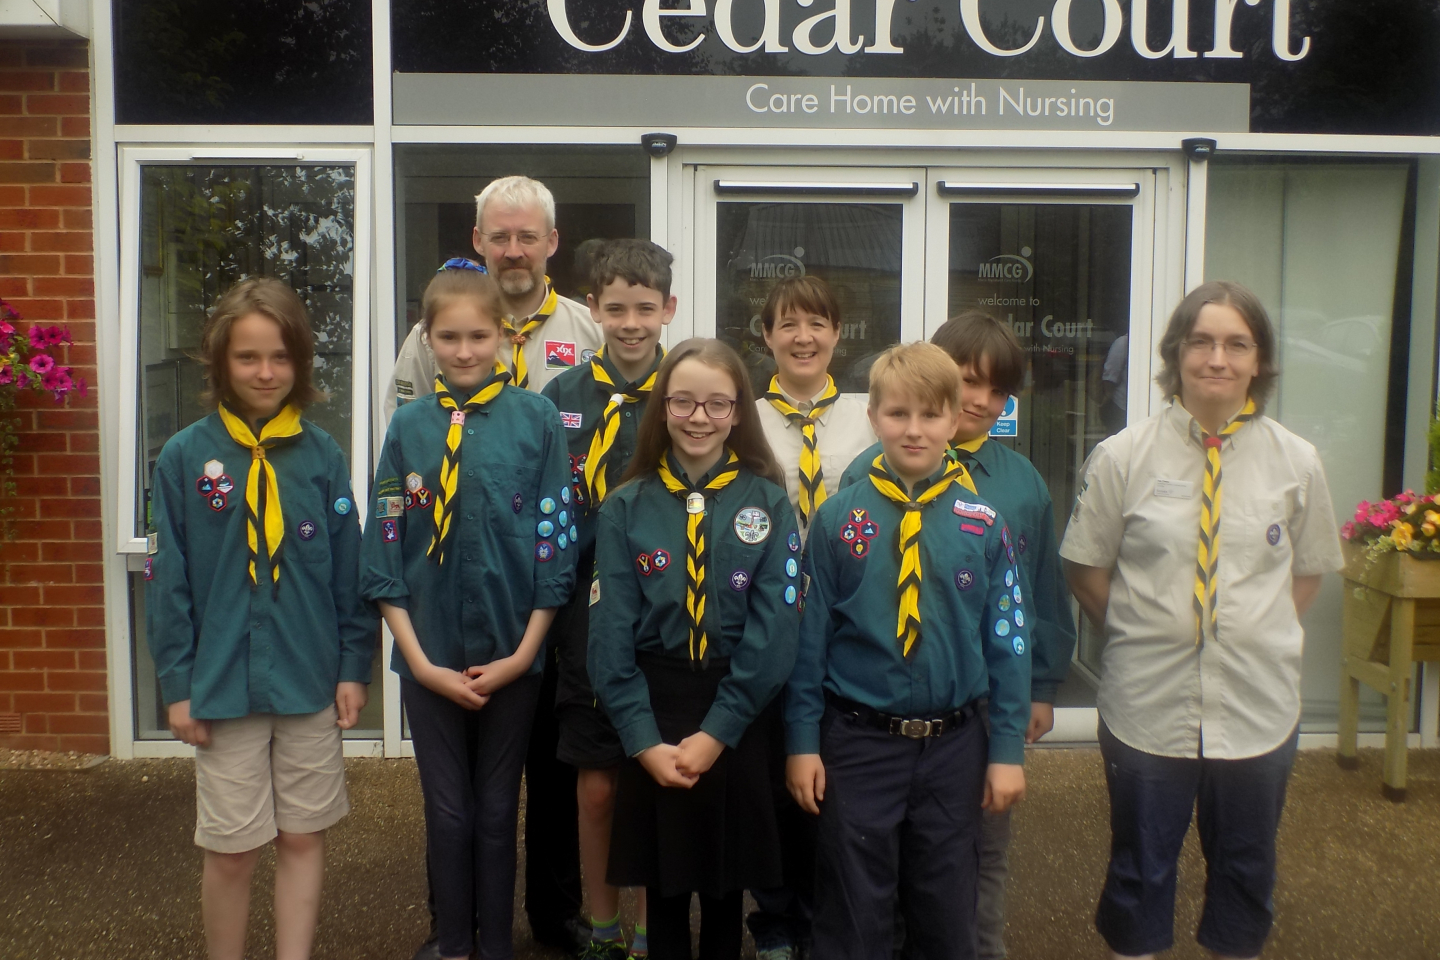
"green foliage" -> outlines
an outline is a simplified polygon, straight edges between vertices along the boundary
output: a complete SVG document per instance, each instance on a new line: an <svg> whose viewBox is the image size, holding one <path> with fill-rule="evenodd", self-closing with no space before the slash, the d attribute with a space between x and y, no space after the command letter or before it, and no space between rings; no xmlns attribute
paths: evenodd
<svg viewBox="0 0 1440 960"><path fill-rule="evenodd" d="M1427 433L1427 439L1430 468L1425 475L1425 491L1427 495L1440 492L1440 409L1437 409L1437 416L1431 420Z"/></svg>

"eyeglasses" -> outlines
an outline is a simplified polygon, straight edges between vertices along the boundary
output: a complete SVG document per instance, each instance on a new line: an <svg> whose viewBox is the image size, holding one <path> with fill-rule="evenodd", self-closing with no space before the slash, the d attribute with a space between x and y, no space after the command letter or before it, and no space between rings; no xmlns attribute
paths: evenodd
<svg viewBox="0 0 1440 960"><path fill-rule="evenodd" d="M692 416L696 409L703 406L706 416L712 420L724 420L730 417L738 401L733 399L714 398L701 403L689 397L665 396L666 407L670 415L680 419L687 419Z"/></svg>
<svg viewBox="0 0 1440 960"><path fill-rule="evenodd" d="M484 265L470 259L457 257L449 259L442 264L437 273L442 273L448 270L468 270L484 274L488 272Z"/></svg>
<svg viewBox="0 0 1440 960"><path fill-rule="evenodd" d="M484 239L487 244L496 247L508 247L512 239L519 243L522 247L534 247L540 244L546 237L532 232L526 231L517 234L503 233L494 233L486 235Z"/></svg>
<svg viewBox="0 0 1440 960"><path fill-rule="evenodd" d="M1217 346L1223 347L1224 353L1231 358L1242 358L1250 355L1257 347L1256 343L1241 339L1231 339L1221 342L1205 336L1200 336L1181 341L1181 345L1187 353L1194 355L1211 356Z"/></svg>

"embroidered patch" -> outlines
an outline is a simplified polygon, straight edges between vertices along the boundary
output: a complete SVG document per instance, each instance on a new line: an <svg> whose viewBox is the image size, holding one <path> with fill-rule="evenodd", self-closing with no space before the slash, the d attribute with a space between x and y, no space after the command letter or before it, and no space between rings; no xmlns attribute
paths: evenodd
<svg viewBox="0 0 1440 960"><path fill-rule="evenodd" d="M1008 526L1002 526L1001 537L1002 544L1008 547L1011 542Z"/></svg>
<svg viewBox="0 0 1440 960"><path fill-rule="evenodd" d="M209 505L211 509L217 512L224 510L227 504L227 495L216 490L209 498Z"/></svg>
<svg viewBox="0 0 1440 960"><path fill-rule="evenodd" d="M553 514L556 509L556 504L553 498L545 497L540 502L540 509L543 514L548 515Z"/></svg>
<svg viewBox="0 0 1440 960"><path fill-rule="evenodd" d="M382 520L382 538L384 542L396 542L398 539L398 526L397 521L390 519Z"/></svg>
<svg viewBox="0 0 1440 960"><path fill-rule="evenodd" d="M566 533L563 532L558 535L557 540L558 545L561 550L567 549L569 542L569 538Z"/></svg>
<svg viewBox="0 0 1440 960"><path fill-rule="evenodd" d="M144 579L148 581L153 579L153 559L148 557L144 562Z"/></svg>
<svg viewBox="0 0 1440 960"><path fill-rule="evenodd" d="M411 472L405 477L405 486L412 493L419 490L423 485L423 479L419 473Z"/></svg>
<svg viewBox="0 0 1440 960"><path fill-rule="evenodd" d="M1018 548L1020 553L1023 554L1026 550L1028 542L1026 536L1023 532L1018 539Z"/></svg>
<svg viewBox="0 0 1440 960"><path fill-rule="evenodd" d="M1012 641L1012 648L1016 656L1023 656L1025 652L1026 647L1024 639L1020 636L1017 635Z"/></svg>
<svg viewBox="0 0 1440 960"><path fill-rule="evenodd" d="M517 514L521 512L523 505L523 499L520 493L515 493L511 501L512 511Z"/></svg>
<svg viewBox="0 0 1440 960"><path fill-rule="evenodd" d="M568 505L571 500L571 489L567 486L561 489L560 494L561 502Z"/></svg>
<svg viewBox="0 0 1440 960"><path fill-rule="evenodd" d="M569 531L569 535L572 542L578 542L578 531L576 526L572 524Z"/></svg>
<svg viewBox="0 0 1440 960"><path fill-rule="evenodd" d="M215 483L214 479L206 476L202 476L196 480L196 488L198 493L203 497L208 497L215 492Z"/></svg>
<svg viewBox="0 0 1440 960"><path fill-rule="evenodd" d="M403 496L386 496L376 498L375 516L377 519L400 516L404 509Z"/></svg>
<svg viewBox="0 0 1440 960"><path fill-rule="evenodd" d="M953 505L953 512L959 517L981 521L988 526L992 526L997 516L996 511L987 505L967 502L958 498Z"/></svg>
<svg viewBox="0 0 1440 960"><path fill-rule="evenodd" d="M334 512L338 515L346 515L352 510L352 502L347 498L341 497L336 499L333 505Z"/></svg>
<svg viewBox="0 0 1440 960"><path fill-rule="evenodd" d="M535 555L538 560L542 562L546 562L552 559L555 553L555 547L548 541L540 541L536 546L535 551Z"/></svg>
<svg viewBox="0 0 1440 960"><path fill-rule="evenodd" d="M589 454L569 455L572 473L573 498L576 504L583 504L585 500L583 481L585 463Z"/></svg>
<svg viewBox="0 0 1440 960"><path fill-rule="evenodd" d="M1025 618L1022 610L1017 608L1014 613L1014 618L1017 628L1022 628L1025 624Z"/></svg>
<svg viewBox="0 0 1440 960"><path fill-rule="evenodd" d="M869 547L869 541L861 539L852 544L851 549L852 555L858 558L862 558L868 555Z"/></svg>
<svg viewBox="0 0 1440 960"><path fill-rule="evenodd" d="M564 369L574 367L576 363L576 347L573 342L545 340L544 345L545 363L546 369Z"/></svg>
<svg viewBox="0 0 1440 960"><path fill-rule="evenodd" d="M450 419L451 425L456 425L463 426L466 421L466 413L462 410L455 410L451 412Z"/></svg>
<svg viewBox="0 0 1440 960"><path fill-rule="evenodd" d="M228 474L223 474L216 479L216 488L227 495L234 490L234 483L232 478Z"/></svg>
<svg viewBox="0 0 1440 960"><path fill-rule="evenodd" d="M768 538L771 528L771 521L767 512L758 507L745 507L736 514L733 523L735 533L742 542L752 545L759 544Z"/></svg>
<svg viewBox="0 0 1440 960"><path fill-rule="evenodd" d="M537 526L537 535L543 538L551 536L554 531L554 524L549 520L541 520Z"/></svg>
<svg viewBox="0 0 1440 960"><path fill-rule="evenodd" d="M1012 606L1010 598L1008 595L1001 595L998 601L998 605L1001 612L1008 612Z"/></svg>
<svg viewBox="0 0 1440 960"><path fill-rule="evenodd" d="M154 532L147 535L147 555L155 555L158 551L158 532Z"/></svg>
<svg viewBox="0 0 1440 960"><path fill-rule="evenodd" d="M582 364L590 363L596 355L596 351L587 347L581 351L579 359Z"/></svg>
<svg viewBox="0 0 1440 960"><path fill-rule="evenodd" d="M670 565L671 558L668 552L663 549L657 549L651 555L653 565L656 571L662 571Z"/></svg>
<svg viewBox="0 0 1440 960"><path fill-rule="evenodd" d="M636 565L642 575L648 576L652 573L653 563L651 555L647 553L642 553L636 557Z"/></svg>
<svg viewBox="0 0 1440 960"><path fill-rule="evenodd" d="M748 586L750 582L750 576L748 572L742 569L737 569L730 575L729 582L730 586L734 591L739 592L744 591Z"/></svg>
<svg viewBox="0 0 1440 960"><path fill-rule="evenodd" d="M801 545L799 536L797 532L791 532L787 537L787 547L792 552L798 552Z"/></svg>
<svg viewBox="0 0 1440 960"><path fill-rule="evenodd" d="M1013 547L1006 547L1007 558L1011 564L1015 564L1016 556Z"/></svg>
<svg viewBox="0 0 1440 960"><path fill-rule="evenodd" d="M582 428L583 420L583 414L576 412L569 412L561 411L562 423L564 428L577 430Z"/></svg>
<svg viewBox="0 0 1440 960"><path fill-rule="evenodd" d="M206 462L203 469L204 476L213 479L220 477L224 472L223 462L213 459Z"/></svg>
<svg viewBox="0 0 1440 960"><path fill-rule="evenodd" d="M563 527L567 526L569 522L568 512L562 509L559 513L557 519L560 526Z"/></svg>
<svg viewBox="0 0 1440 960"><path fill-rule="evenodd" d="M1007 570L1005 574L1005 583L1008 588L1014 584L1014 572L1011 570Z"/></svg>
<svg viewBox="0 0 1440 960"><path fill-rule="evenodd" d="M600 581L597 576L592 582L590 588L588 605L592 606L599 602L601 595L601 590Z"/></svg>
<svg viewBox="0 0 1440 960"><path fill-rule="evenodd" d="M793 585L785 586L784 593L784 602L788 605L794 605L798 596L796 587Z"/></svg>
<svg viewBox="0 0 1440 960"><path fill-rule="evenodd" d="M852 543L859 539L859 526L853 523L846 523L840 532L840 538L847 543Z"/></svg>
<svg viewBox="0 0 1440 960"><path fill-rule="evenodd" d="M785 569L786 575L791 578L797 577L798 571L798 563L793 557L786 560Z"/></svg>
<svg viewBox="0 0 1440 960"><path fill-rule="evenodd" d="M958 589L962 591L966 591L975 585L975 574L969 569L963 568L958 570L955 576L955 582Z"/></svg>
<svg viewBox="0 0 1440 960"><path fill-rule="evenodd" d="M314 521L308 520L302 520L297 527L297 532L301 540L306 541L312 540L316 535L318 528Z"/></svg>
<svg viewBox="0 0 1440 960"><path fill-rule="evenodd" d="M1013 593L1014 599L1017 604L1021 603L1021 591L1020 587L1017 583L1013 589Z"/></svg>
<svg viewBox="0 0 1440 960"><path fill-rule="evenodd" d="M1267 543L1272 546L1278 545L1281 538L1281 528L1279 524L1273 524L1267 529L1266 536Z"/></svg>
<svg viewBox="0 0 1440 960"><path fill-rule="evenodd" d="M1000 619L995 622L994 629L997 636L1004 638L1010 633L1011 629L1009 621L1005 619Z"/></svg>
<svg viewBox="0 0 1440 960"><path fill-rule="evenodd" d="M959 529L963 532L979 536L984 536L985 532L985 528L975 523L965 522L960 522Z"/></svg>
<svg viewBox="0 0 1440 960"><path fill-rule="evenodd" d="M414 397L414 389L411 381L397 379L394 380L398 396L410 397Z"/></svg>
<svg viewBox="0 0 1440 960"><path fill-rule="evenodd" d="M864 522L867 518L867 511L863 509L852 509L851 514L852 521L857 525Z"/></svg>
<svg viewBox="0 0 1440 960"><path fill-rule="evenodd" d="M431 492L426 488L422 487L414 496L416 505L420 508L426 508L431 504L432 496Z"/></svg>
<svg viewBox="0 0 1440 960"><path fill-rule="evenodd" d="M869 540L877 536L879 531L878 525L872 520L866 520L860 526L859 531L862 538Z"/></svg>

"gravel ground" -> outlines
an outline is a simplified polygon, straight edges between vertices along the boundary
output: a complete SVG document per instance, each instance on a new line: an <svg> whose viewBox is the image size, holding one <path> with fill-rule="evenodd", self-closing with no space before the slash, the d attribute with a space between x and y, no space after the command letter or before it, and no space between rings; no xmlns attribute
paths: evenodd
<svg viewBox="0 0 1440 960"><path fill-rule="evenodd" d="M130 959L203 957L198 898L200 855L193 845L193 765L188 761L110 761L81 773L0 768L0 959L9 960ZM1359 773L1341 772L1328 750L1300 753L1280 840L1276 928L1265 956L1271 960L1432 960L1440 955L1440 752L1412 750L1409 800L1394 806L1379 795L1380 755L1364 750ZM1017 813L1011 859L1009 946L1013 960L1071 960L1106 955L1091 922L1108 849L1108 809L1098 755L1094 750L1040 750L1029 754L1030 796ZM412 761L347 760L354 812L331 832L323 918L315 952L316 960L407 960L426 932L419 786ZM1203 882L1203 866L1193 831L1182 858L1175 959L1203 957L1193 940ZM274 956L269 886L274 859L266 855L257 874L249 957ZM559 956L532 943L518 908L515 943L521 960Z"/></svg>

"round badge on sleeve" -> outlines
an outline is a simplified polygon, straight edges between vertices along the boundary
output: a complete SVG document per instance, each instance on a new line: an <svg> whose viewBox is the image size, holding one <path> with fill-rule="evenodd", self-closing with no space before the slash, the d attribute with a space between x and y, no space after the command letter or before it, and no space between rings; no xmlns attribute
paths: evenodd
<svg viewBox="0 0 1440 960"><path fill-rule="evenodd" d="M1266 535L1266 540L1269 545L1274 546L1278 545L1280 541L1282 532L1279 524L1271 524L1267 530Z"/></svg>
<svg viewBox="0 0 1440 960"><path fill-rule="evenodd" d="M1013 593L1014 601L1018 604L1022 602L1021 590L1018 584L1013 587Z"/></svg>
<svg viewBox="0 0 1440 960"><path fill-rule="evenodd" d="M798 533L792 531L787 538L787 547L792 552L798 552L801 545Z"/></svg>
<svg viewBox="0 0 1440 960"><path fill-rule="evenodd" d="M1007 570L1005 574L1005 583L1008 588L1014 584L1014 572Z"/></svg>
<svg viewBox="0 0 1440 960"><path fill-rule="evenodd" d="M798 572L798 564L793 557L787 559L785 566L785 570L788 577L793 578L797 576Z"/></svg>
<svg viewBox="0 0 1440 960"><path fill-rule="evenodd" d="M1016 656L1023 656L1025 652L1026 646L1023 637L1016 635L1012 641L1012 648Z"/></svg>
<svg viewBox="0 0 1440 960"><path fill-rule="evenodd" d="M316 536L318 529L316 523L310 520L304 520L298 525L297 532L301 540L306 541L310 541Z"/></svg>
<svg viewBox="0 0 1440 960"><path fill-rule="evenodd" d="M737 536L742 542L752 545L758 544L767 539L771 530L771 520L767 512L758 507L744 507L735 516L733 526Z"/></svg>
<svg viewBox="0 0 1440 960"><path fill-rule="evenodd" d="M561 502L568 505L571 500L571 493L569 487L562 487L560 494Z"/></svg>
<svg viewBox="0 0 1440 960"><path fill-rule="evenodd" d="M553 558L555 551L554 545L547 541L540 541L536 546L535 553L536 559L542 562L547 562Z"/></svg>
<svg viewBox="0 0 1440 960"><path fill-rule="evenodd" d="M512 511L517 514L521 512L523 505L523 497L517 492L513 497L511 503Z"/></svg>
<svg viewBox="0 0 1440 960"><path fill-rule="evenodd" d="M970 589L975 584L975 576L972 570L962 568L955 574L955 582L958 589L962 591Z"/></svg>
<svg viewBox="0 0 1440 960"><path fill-rule="evenodd" d="M336 499L333 505L333 509L336 514L344 516L349 514L353 508L352 502L347 498L341 497Z"/></svg>
<svg viewBox="0 0 1440 960"><path fill-rule="evenodd" d="M999 609L1003 612L1008 612L1011 607L1011 602L1009 596L1002 594L998 602Z"/></svg>
<svg viewBox="0 0 1440 960"><path fill-rule="evenodd" d="M554 514L556 507L556 503L552 498L546 497L541 500L539 505L542 513L546 515Z"/></svg>
<svg viewBox="0 0 1440 960"><path fill-rule="evenodd" d="M572 542L578 542L578 529L576 525L572 524L569 530L569 537Z"/></svg>
<svg viewBox="0 0 1440 960"><path fill-rule="evenodd" d="M562 532L557 536L557 542L561 550L567 549L569 542L569 538L566 533Z"/></svg>
<svg viewBox="0 0 1440 960"><path fill-rule="evenodd" d="M563 528L569 524L568 512L562 509L559 513L557 518L559 526Z"/></svg>
<svg viewBox="0 0 1440 960"><path fill-rule="evenodd" d="M748 572L742 569L737 569L730 575L729 582L730 586L734 591L739 592L743 591L749 586L750 580L750 576Z"/></svg>
<svg viewBox="0 0 1440 960"><path fill-rule="evenodd" d="M537 535L543 538L551 536L554 531L554 526L552 522L548 520L541 520L537 526Z"/></svg>
<svg viewBox="0 0 1440 960"><path fill-rule="evenodd" d="M998 637L1005 637L1010 633L1011 629L1009 621L1005 619L1000 619L995 622L994 630Z"/></svg>
<svg viewBox="0 0 1440 960"><path fill-rule="evenodd" d="M1017 628L1023 628L1025 624L1025 618L1022 610L1017 608L1014 613L1014 618Z"/></svg>
<svg viewBox="0 0 1440 960"><path fill-rule="evenodd" d="M795 585L788 585L784 591L784 602L788 605L794 605L797 598L797 591Z"/></svg>

